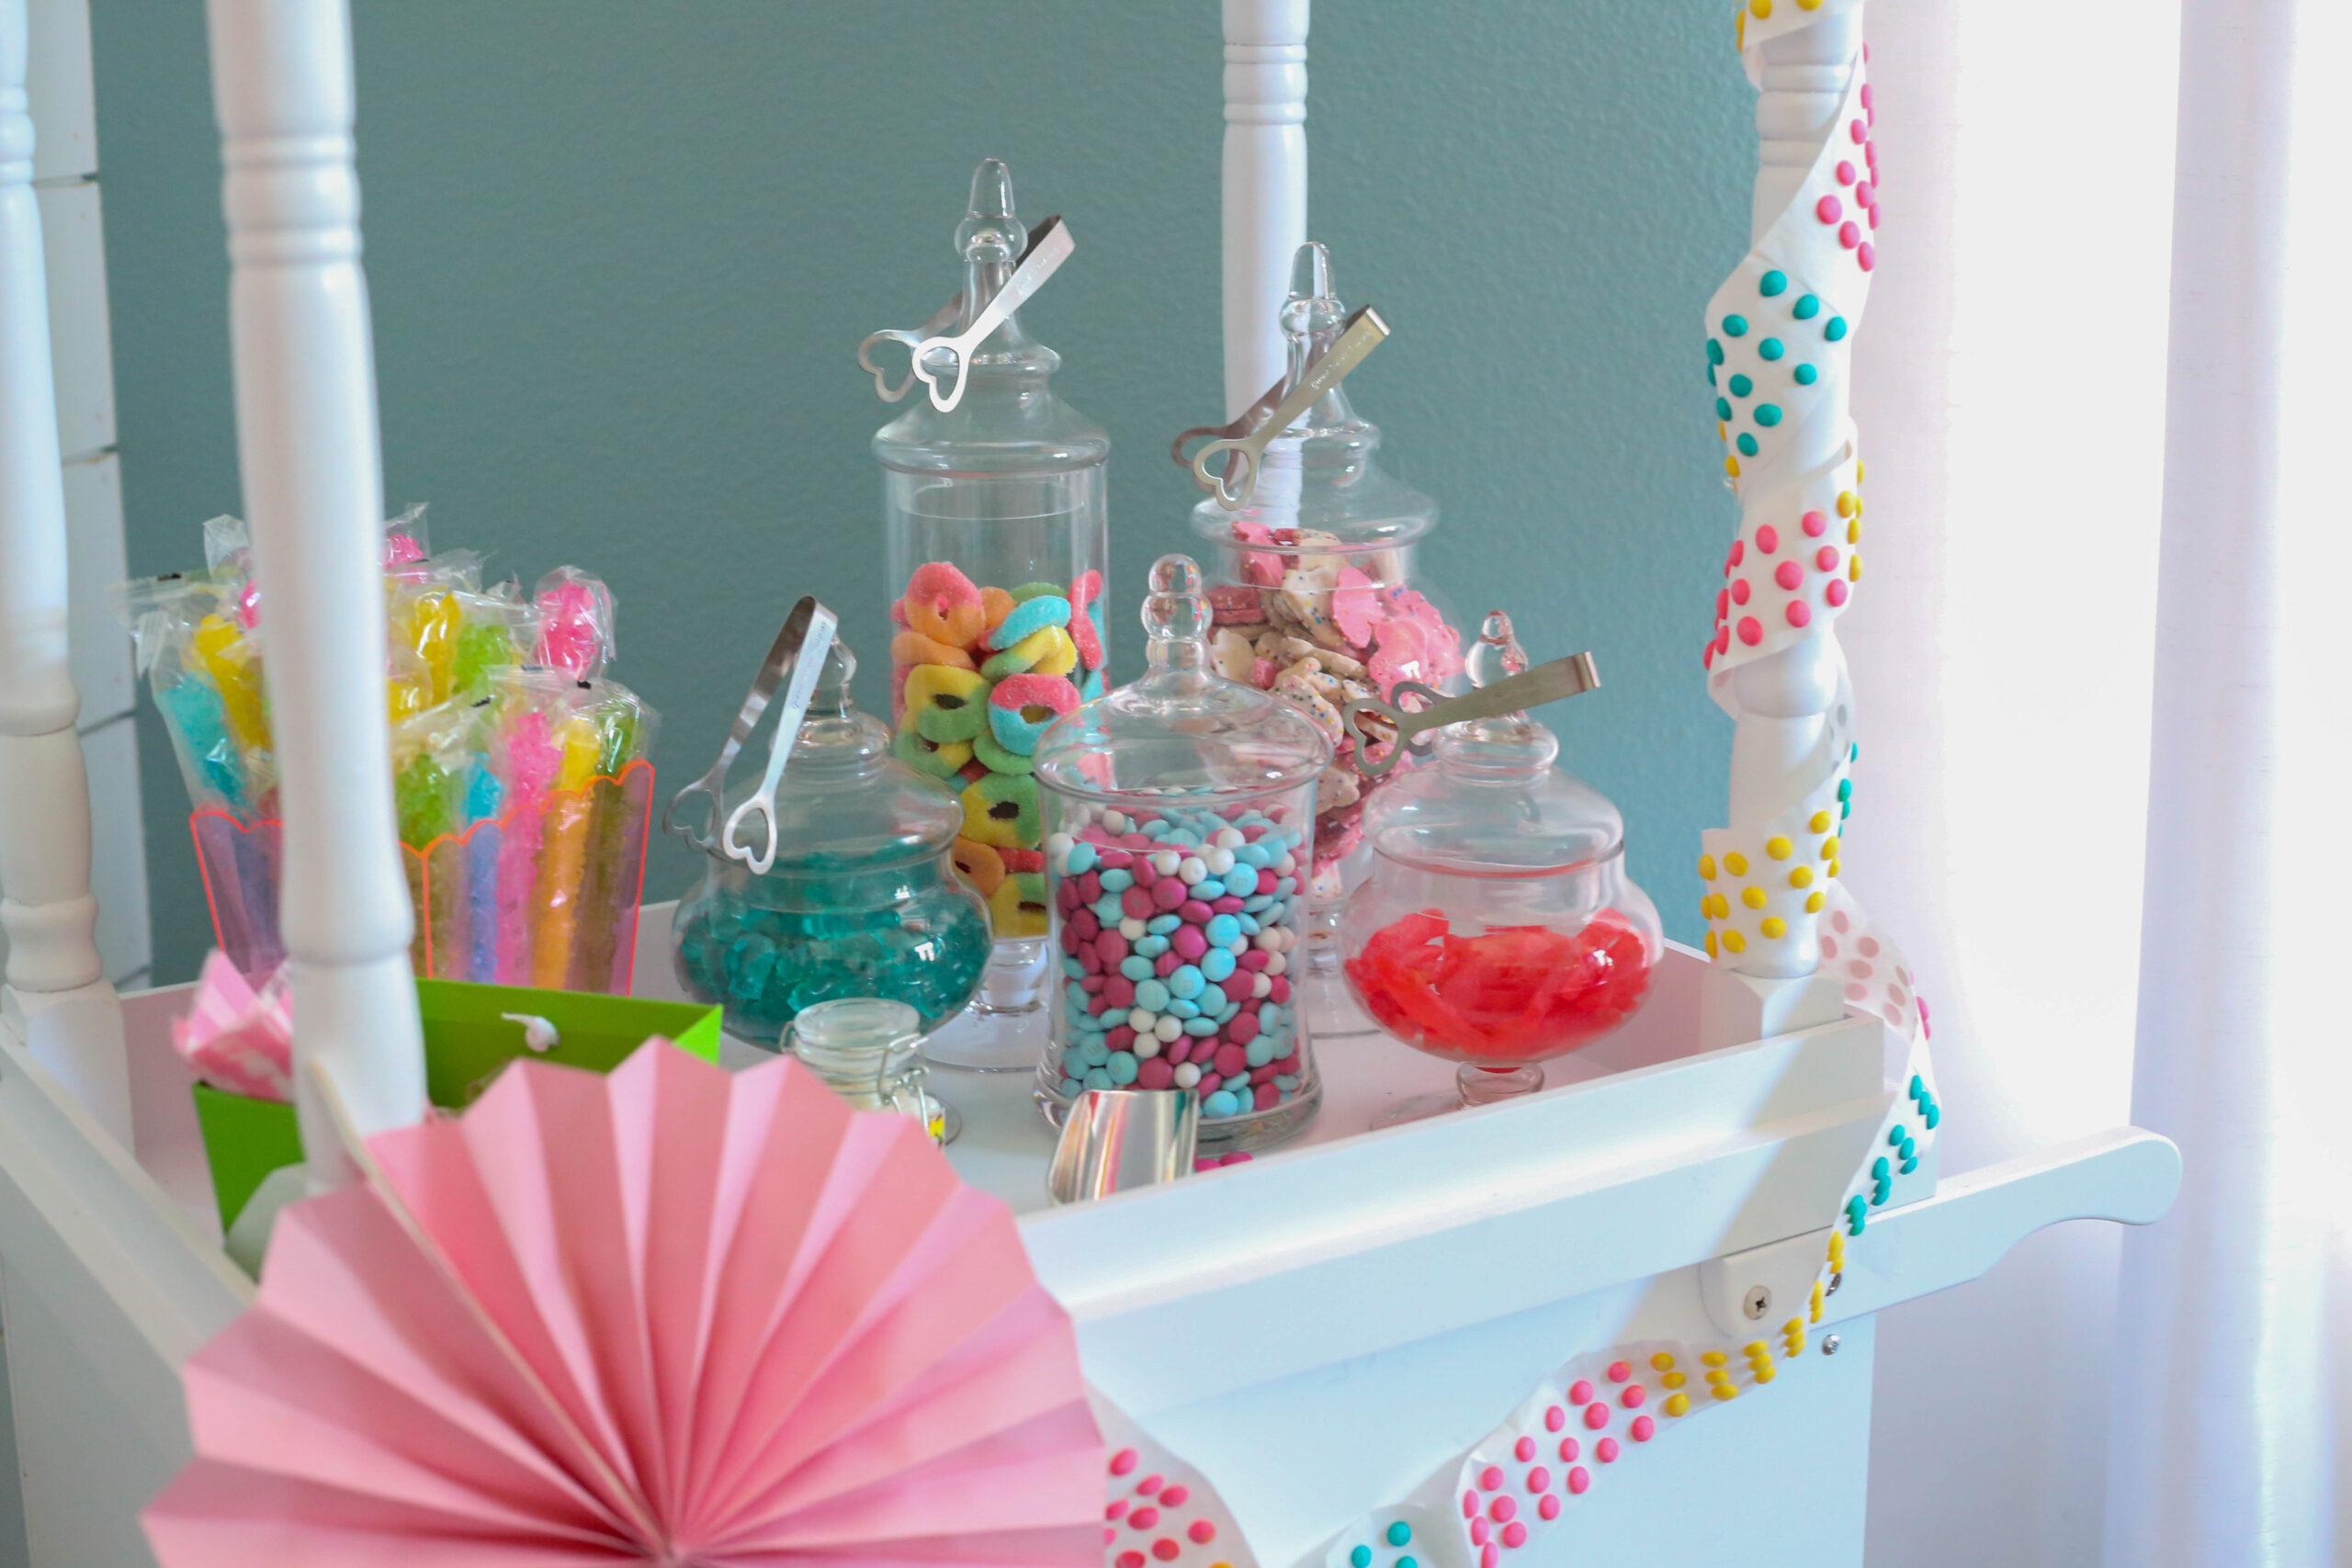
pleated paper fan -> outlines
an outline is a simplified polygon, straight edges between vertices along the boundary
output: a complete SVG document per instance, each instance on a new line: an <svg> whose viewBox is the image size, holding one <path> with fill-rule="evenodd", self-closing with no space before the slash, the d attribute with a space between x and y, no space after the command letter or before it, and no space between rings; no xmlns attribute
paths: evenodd
<svg viewBox="0 0 2352 1568"><path fill-rule="evenodd" d="M1104 1447L1090 1413L1069 1321L1036 1281L1008 1210L964 1186L911 1118L854 1112L788 1058L734 1076L656 1041L608 1077L520 1062L462 1116L374 1137L364 1151L368 1184L292 1205L279 1217L255 1305L187 1362L184 1376L197 1456L143 1516L164 1568L552 1568L650 1562L671 1568L751 1568L769 1564L1100 1564Z"/></svg>

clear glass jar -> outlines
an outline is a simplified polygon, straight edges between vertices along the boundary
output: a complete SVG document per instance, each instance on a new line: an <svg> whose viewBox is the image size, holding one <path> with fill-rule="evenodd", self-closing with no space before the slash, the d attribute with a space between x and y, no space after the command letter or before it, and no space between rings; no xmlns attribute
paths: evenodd
<svg viewBox="0 0 2352 1568"><path fill-rule="evenodd" d="M1292 704L1218 676L1209 663L1211 614L1197 565L1180 555L1155 563L1142 616L1149 639L1149 667L1143 679L1088 703L1047 731L1036 752L1045 820L1048 892L1063 992L1039 1072L1038 1100L1057 1123L1081 1088L1193 1088L1203 1095L1200 1146L1209 1154L1255 1150L1294 1134L1314 1115L1321 1095L1295 956L1304 951L1305 874L1312 858L1316 786L1332 755L1325 734Z"/></svg>
<svg viewBox="0 0 2352 1568"><path fill-rule="evenodd" d="M884 472L885 545L893 623L891 713L899 760L956 789L965 819L956 841L957 865L987 899L998 949L971 1020L933 1042L934 1060L987 1070L1026 1069L1035 1045L1007 1023L1038 1009L1044 994L1046 925L1032 750L1046 723L1102 690L1107 434L1049 389L1060 357L1024 332L1016 313L971 353L960 402L944 413L921 394L872 441ZM955 246L967 274L956 333L966 330L1010 276L1027 243L1004 164L992 158L980 164Z"/></svg>
<svg viewBox="0 0 2352 1568"><path fill-rule="evenodd" d="M1560 746L1551 730L1518 713L1453 726L1437 738L1431 760L1381 794L1366 815L1374 867L1347 900L1339 929L1343 972L1356 1001L1389 1033L1412 1047L1459 1064L1456 1095L1407 1103L1382 1119L1384 1123L1532 1092L1544 1084L1541 1062L1588 1044L1623 1024L1643 1003L1664 939L1653 903L1625 873L1623 817L1604 796L1553 765ZM1490 614L1468 663L1472 684L1485 686L1527 668L1505 614Z"/></svg>
<svg viewBox="0 0 2352 1568"><path fill-rule="evenodd" d="M1371 694L1387 699L1400 679L1447 690L1460 674L1460 635L1442 601L1419 576L1417 552L1439 517L1435 502L1387 474L1379 464L1380 428L1353 412L1343 384L1321 398L1290 432L1268 443L1250 504L1235 513L1212 496L1193 508L1192 526L1205 544L1216 623L1212 652L1220 673L1290 697L1310 712L1335 745L1335 760L1322 787L1309 888L1316 914L1310 956L1318 968L1328 968L1339 902L1363 865L1362 820L1370 798L1400 774L1374 777L1359 767L1339 715L1347 701ZM1328 252L1311 242L1297 253L1291 295L1283 314L1292 384L1332 345L1348 313L1333 290Z"/></svg>
<svg viewBox="0 0 2352 1568"><path fill-rule="evenodd" d="M913 1008L902 1002L877 998L844 998L818 1003L802 1010L792 1021L787 1049L854 1109L906 1114L919 1119L935 1142L945 1145L960 1129L960 1116L926 1091L922 1020Z"/></svg>
<svg viewBox="0 0 2352 1568"><path fill-rule="evenodd" d="M944 786L896 761L891 732L875 717L856 712L848 694L854 657L836 642L778 785L775 800L775 853L769 871L758 874L713 847L700 880L678 902L672 927L674 973L688 996L723 1008L727 1031L748 1043L776 1050L784 1030L804 1009L839 998L881 998L905 1002L931 1027L958 1012L973 995L991 951L986 908L953 866L953 848L964 812ZM757 788L748 778L729 791L729 810Z"/></svg>

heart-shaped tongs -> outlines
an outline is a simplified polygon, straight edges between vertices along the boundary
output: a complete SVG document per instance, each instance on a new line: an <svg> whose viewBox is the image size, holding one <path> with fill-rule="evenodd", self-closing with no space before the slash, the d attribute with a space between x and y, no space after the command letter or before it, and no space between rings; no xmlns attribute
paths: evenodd
<svg viewBox="0 0 2352 1568"><path fill-rule="evenodd" d="M716 848L763 874L772 864L775 848L774 801L776 786L834 641L838 618L811 595L797 601L763 662L714 764L702 777L681 789L663 810L663 827L706 852ZM727 775L733 761L788 672L790 680L761 789L721 820ZM737 828L747 815L760 815L766 827L766 847L757 855L735 840ZM705 795L710 802L706 828L699 831L681 824L677 816L689 796Z"/></svg>

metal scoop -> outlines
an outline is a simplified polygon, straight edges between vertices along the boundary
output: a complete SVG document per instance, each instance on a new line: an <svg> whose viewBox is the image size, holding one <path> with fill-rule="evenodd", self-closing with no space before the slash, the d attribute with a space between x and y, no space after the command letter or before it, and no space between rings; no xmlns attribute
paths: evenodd
<svg viewBox="0 0 2352 1568"><path fill-rule="evenodd" d="M1103 1197L1120 1190L1177 1179L1193 1172L1196 1153L1201 1097L1192 1089L1172 1089L1161 1090L1086 1089L1070 1105L1048 1172L1048 1194L1057 1204Z"/></svg>
<svg viewBox="0 0 2352 1568"><path fill-rule="evenodd" d="M1365 306L1351 314L1329 349L1308 367L1295 387L1270 413L1245 434L1210 441L1193 457L1191 466L1197 485L1214 494L1227 511L1243 510L1253 497L1265 446L1283 433L1376 348L1391 331L1374 307ZM1231 453L1221 473L1213 473L1207 466L1212 456ZM1189 435L1179 437L1179 448Z"/></svg>

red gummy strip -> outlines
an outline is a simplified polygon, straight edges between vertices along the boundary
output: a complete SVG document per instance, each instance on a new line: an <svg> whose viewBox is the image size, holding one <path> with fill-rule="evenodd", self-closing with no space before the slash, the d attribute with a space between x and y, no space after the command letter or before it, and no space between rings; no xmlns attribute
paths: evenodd
<svg viewBox="0 0 2352 1568"><path fill-rule="evenodd" d="M1650 965L1640 933L1615 910L1604 910L1574 937L1542 927L1499 927L1474 935L1455 935L1444 917L1432 909L1407 915L1374 933L1344 967L1361 1002L1382 1027L1422 1049L1492 1066L1516 1066L1571 1051L1619 1026L1637 1010L1647 990Z"/></svg>

